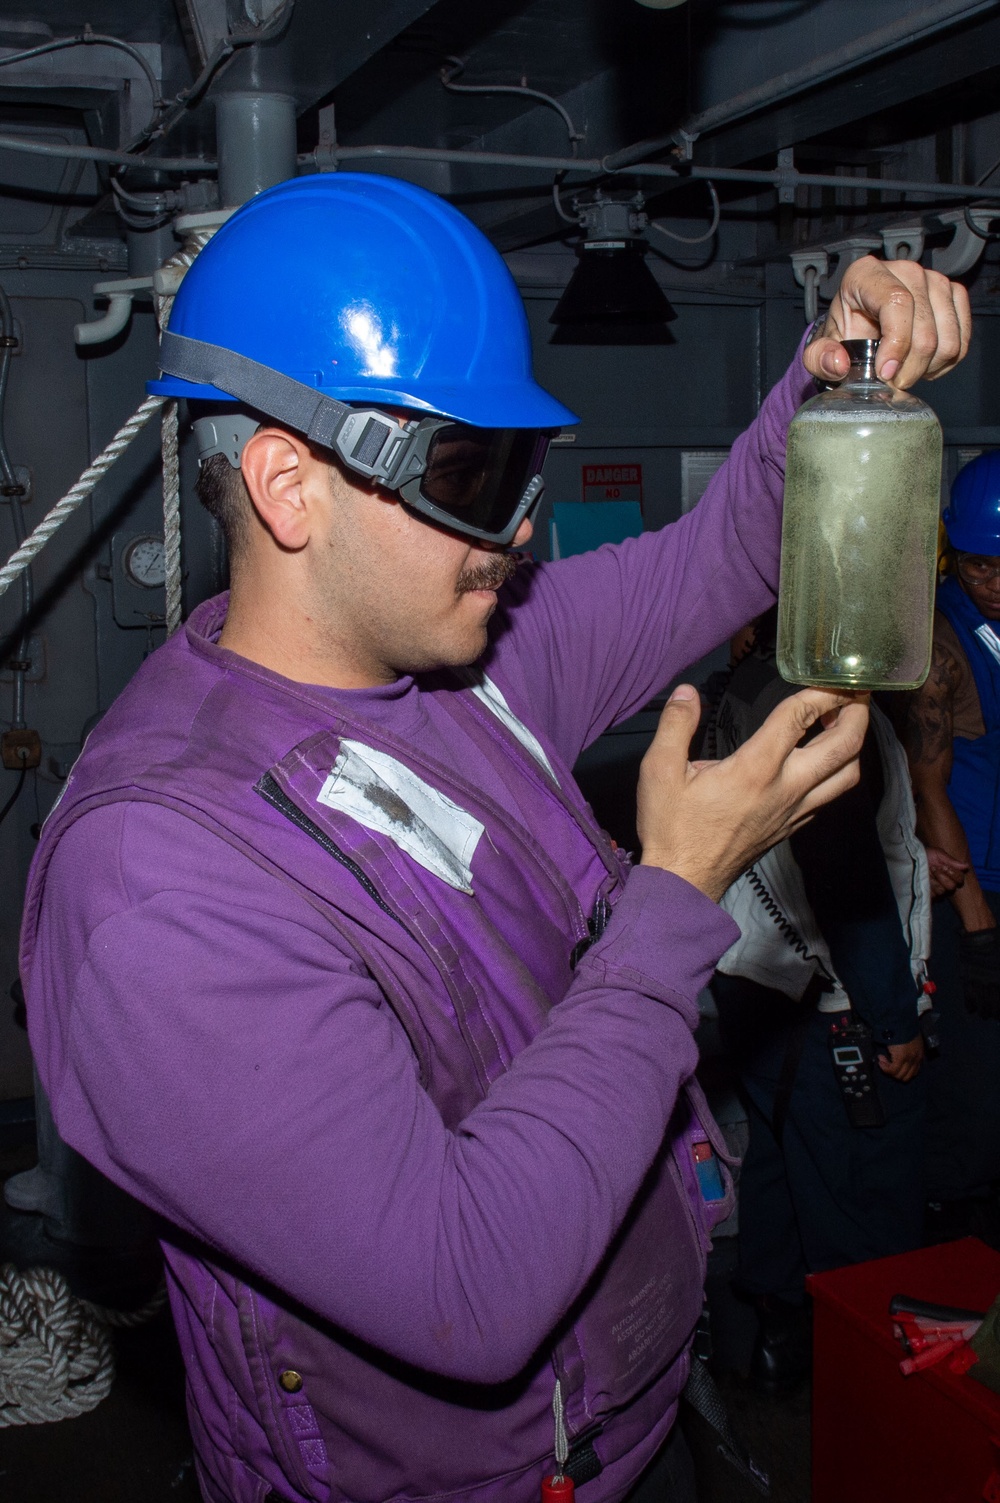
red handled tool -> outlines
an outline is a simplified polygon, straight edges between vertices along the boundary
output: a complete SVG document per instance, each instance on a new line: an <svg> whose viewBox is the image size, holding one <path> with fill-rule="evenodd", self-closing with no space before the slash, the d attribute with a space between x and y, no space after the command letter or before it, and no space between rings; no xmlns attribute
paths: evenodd
<svg viewBox="0 0 1000 1503"><path fill-rule="evenodd" d="M905 1377L947 1361L951 1371L966 1372L978 1359L968 1343L981 1326L985 1313L955 1307L936 1305L897 1294L890 1302L889 1313L893 1320L893 1331L906 1355L899 1368Z"/></svg>

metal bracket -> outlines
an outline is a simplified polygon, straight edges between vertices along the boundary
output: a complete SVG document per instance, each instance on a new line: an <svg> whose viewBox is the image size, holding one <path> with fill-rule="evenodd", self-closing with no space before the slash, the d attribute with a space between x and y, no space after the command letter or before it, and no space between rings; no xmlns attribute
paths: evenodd
<svg viewBox="0 0 1000 1503"><path fill-rule="evenodd" d="M683 127L679 127L672 132L672 138L677 144L677 149L674 154L678 160L684 163L689 163L693 161L693 151L698 138L698 133L688 133Z"/></svg>
<svg viewBox="0 0 1000 1503"><path fill-rule="evenodd" d="M318 142L315 154L316 167L320 171L336 171L338 167L337 142L334 105L329 104L318 111Z"/></svg>
<svg viewBox="0 0 1000 1503"><path fill-rule="evenodd" d="M832 300L836 293L844 273L851 264L867 255L876 253L882 249L882 234L860 234L827 244L824 248L829 255L837 258L833 271L820 280L818 288L820 296L827 300Z"/></svg>
<svg viewBox="0 0 1000 1503"><path fill-rule="evenodd" d="M133 298L140 295L152 293L152 277L146 276L99 282L94 287L94 296L109 298L109 308L99 319L76 324L74 331L75 342L79 345L90 345L104 342L113 338L126 327L131 313Z"/></svg>
<svg viewBox="0 0 1000 1503"><path fill-rule="evenodd" d="M29 467L22 465L14 465L13 469L14 473L14 481L12 485L0 484L0 498L19 500L23 505L31 501L33 492L33 475Z"/></svg>
<svg viewBox="0 0 1000 1503"><path fill-rule="evenodd" d="M94 296L109 298L109 307L102 317L75 325L74 338L78 345L92 345L110 340L123 330L128 323L134 298L155 295L161 297L175 295L190 263L170 259L166 264L143 276L97 282L94 287ZM236 211L232 207L180 215L174 221L174 233L183 242L187 237L208 236Z"/></svg>
<svg viewBox="0 0 1000 1503"><path fill-rule="evenodd" d="M919 261L923 253L925 238L924 227L918 223L883 228L881 232L883 253L887 260L902 260Z"/></svg>
<svg viewBox="0 0 1000 1503"><path fill-rule="evenodd" d="M948 245L932 250L931 261L933 269L953 278L971 269L982 256L988 238L990 223L1000 217L1000 205L986 206L979 205L961 209L946 210L935 217L944 225L954 224L954 234Z"/></svg>
<svg viewBox="0 0 1000 1503"><path fill-rule="evenodd" d="M829 259L826 251L821 249L793 252L791 257L793 272L796 282L805 289L804 309L806 322L812 324L818 315L818 291L820 280L828 275L829 267Z"/></svg>
<svg viewBox="0 0 1000 1503"><path fill-rule="evenodd" d="M229 31L226 0L180 0L178 7L182 30L193 43L197 56L199 68L203 67L218 44L226 39Z"/></svg>
<svg viewBox="0 0 1000 1503"><path fill-rule="evenodd" d="M829 267L829 258L826 250L822 248L818 248L802 251L797 251L790 254L795 281L801 286L805 287L808 273L812 271L817 278L824 278L828 275Z"/></svg>
<svg viewBox="0 0 1000 1503"><path fill-rule="evenodd" d="M777 153L777 169L782 176L778 184L778 203L794 205L795 201L797 182L797 175L794 162L794 148L789 147L779 149Z"/></svg>
<svg viewBox="0 0 1000 1503"><path fill-rule="evenodd" d="M807 323L812 323L818 315L818 301L820 296L829 301L834 297L844 272L854 261L883 249L883 239L880 235L856 235L824 246L793 252L791 256L793 273L797 283L805 288L805 314ZM829 270L833 257L833 271Z"/></svg>

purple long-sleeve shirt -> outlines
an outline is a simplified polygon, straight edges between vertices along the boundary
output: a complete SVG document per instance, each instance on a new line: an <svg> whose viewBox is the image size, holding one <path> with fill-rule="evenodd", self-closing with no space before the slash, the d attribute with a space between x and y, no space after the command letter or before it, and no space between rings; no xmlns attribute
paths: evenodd
<svg viewBox="0 0 1000 1503"><path fill-rule="evenodd" d="M22 951L33 1047L62 1135L106 1173L247 1278L392 1359L460 1383L499 1384L517 1377L582 1295L657 1161L681 1088L694 1069L695 997L734 934L722 910L671 873L641 867L616 894L611 923L571 973L563 940L610 880L598 846L547 785L454 715L433 682L405 678L388 687L343 692L291 684L217 647L220 611L203 606L181 638L156 654L95 734L38 854ZM265 770L341 721L366 727L375 744L414 749L420 774L473 812L486 829L472 862L474 898L454 897L458 933L468 901L523 968L509 988L540 1000L508 1007L486 992L504 980L471 974L471 992L485 997L476 1022L426 1015L434 1058L436 1026L467 1030L489 1088L433 1082L370 962L283 874L282 850L302 835L245 788L272 870L186 805L227 800L227 768ZM483 668L544 749L564 793L578 752L770 602L776 581L785 429L808 384L796 362L692 514L663 531L550 566L524 566L501 598ZM364 1425L364 1384L333 1418L348 1452L335 1461L329 1433L300 1441L311 1487L279 1456L261 1413L212 1330L225 1280L216 1270L202 1288L175 1255L175 1306L195 1391L193 1421L209 1497L252 1497L205 1456L214 1446L290 1497L378 1497L439 1489L521 1499L514 1482L490 1488L471 1453L460 1485L411 1432L391 1464L373 1458ZM595 1502L619 1496L665 1434L669 1413L608 1448L605 1477L590 1485ZM418 929L426 877L389 852L388 879L413 892ZM246 1413L242 1443L224 1422L226 1384ZM668 1338L671 1302L667 1283L648 1325ZM524 873L548 862L559 875L559 898ZM484 1445L463 1419L454 1444ZM378 944L395 946L393 924L374 915L382 924ZM540 1453L525 1432L522 1468ZM512 1438L508 1471L520 1477Z"/></svg>

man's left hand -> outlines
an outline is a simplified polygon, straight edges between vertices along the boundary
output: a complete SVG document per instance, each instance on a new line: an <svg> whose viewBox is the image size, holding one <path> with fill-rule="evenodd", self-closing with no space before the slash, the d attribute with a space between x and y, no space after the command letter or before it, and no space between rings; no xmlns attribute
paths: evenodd
<svg viewBox="0 0 1000 1503"><path fill-rule="evenodd" d="M880 377L903 390L921 379L934 379L953 369L967 353L971 332L971 314L966 287L912 261L885 262L867 255L847 267L820 332L805 349L804 364L818 380L837 382L846 376L850 363L842 339L881 339L875 367Z"/></svg>
<svg viewBox="0 0 1000 1503"><path fill-rule="evenodd" d="M902 1083L908 1082L915 1078L919 1071L924 1057L924 1041L920 1032L912 1039L905 1043L888 1046L888 1056L879 1054L878 1061L880 1067L889 1077Z"/></svg>

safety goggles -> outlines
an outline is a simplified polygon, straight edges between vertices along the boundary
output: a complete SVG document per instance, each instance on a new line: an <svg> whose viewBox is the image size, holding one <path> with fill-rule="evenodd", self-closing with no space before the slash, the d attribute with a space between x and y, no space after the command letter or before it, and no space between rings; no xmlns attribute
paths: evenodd
<svg viewBox="0 0 1000 1503"><path fill-rule="evenodd" d="M421 516L473 538L505 545L511 543L524 519L534 510L544 488L541 472L551 435L537 430L481 428L433 417L401 422L380 411L354 409L348 414L335 435L332 447L348 469L365 476L397 494L406 505Z"/></svg>
<svg viewBox="0 0 1000 1503"><path fill-rule="evenodd" d="M958 573L965 582L972 584L982 584L991 583L1000 577L1000 559L995 556L974 555L958 553L955 560Z"/></svg>
<svg viewBox="0 0 1000 1503"><path fill-rule="evenodd" d="M379 410L343 408L344 416L327 442L346 468L397 494L404 504L419 515L463 535L505 546L511 543L524 519L534 510L543 490L541 471L551 435L534 429L484 429L433 416L402 422ZM239 468L243 448L262 420L233 409L198 418L194 423L201 463L213 453L223 453L234 467Z"/></svg>

